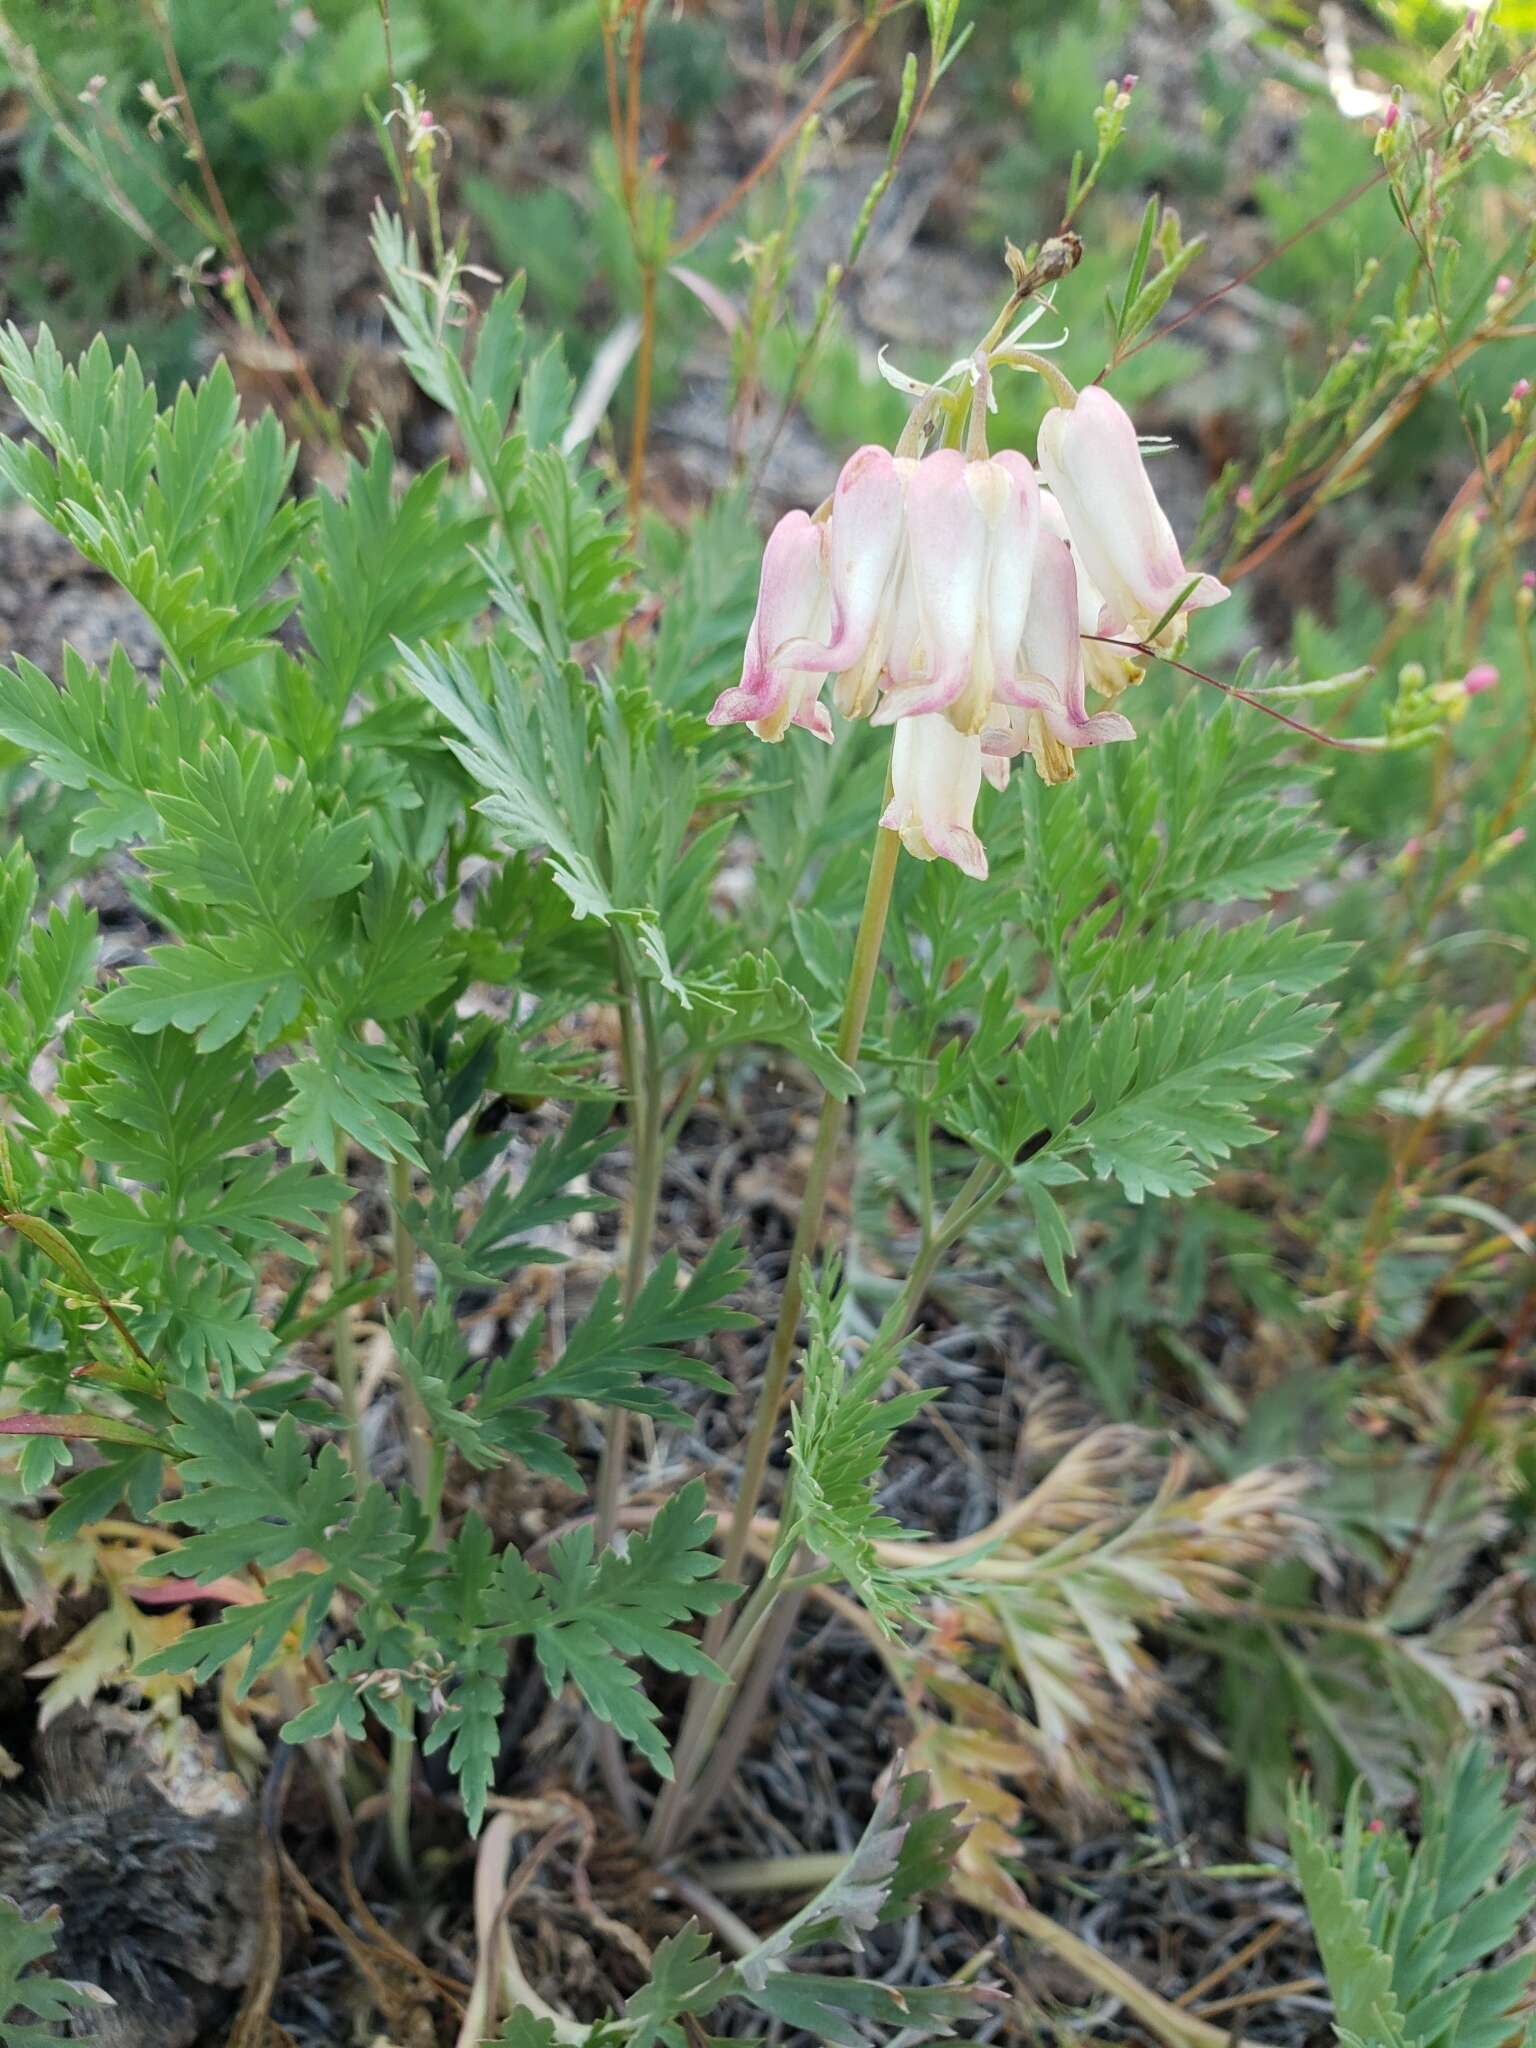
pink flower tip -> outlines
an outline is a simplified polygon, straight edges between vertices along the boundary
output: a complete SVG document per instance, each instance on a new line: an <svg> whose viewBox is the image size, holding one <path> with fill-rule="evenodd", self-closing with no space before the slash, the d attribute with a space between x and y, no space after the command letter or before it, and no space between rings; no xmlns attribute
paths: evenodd
<svg viewBox="0 0 1536 2048"><path fill-rule="evenodd" d="M1120 90L1128 95L1134 91L1139 82L1139 74L1128 73L1122 78Z"/></svg>
<svg viewBox="0 0 1536 2048"><path fill-rule="evenodd" d="M1398 122L1401 110L1398 102L1392 101L1385 109L1382 118L1383 128L1388 131L1394 129Z"/></svg>
<svg viewBox="0 0 1536 2048"><path fill-rule="evenodd" d="M1235 494L1235 501L1239 507L1246 509L1254 503L1254 492L1251 485L1243 482L1238 488Z"/></svg>
<svg viewBox="0 0 1536 2048"><path fill-rule="evenodd" d="M1402 850L1403 856L1410 859L1417 858L1422 851L1423 842L1418 835L1412 835L1404 843Z"/></svg>
<svg viewBox="0 0 1536 2048"><path fill-rule="evenodd" d="M1529 590L1536 590L1536 570L1528 570L1523 573L1521 580L1522 588Z"/></svg>
<svg viewBox="0 0 1536 2048"><path fill-rule="evenodd" d="M1532 387L1529 379L1523 376L1514 383L1511 389L1511 398L1517 402L1522 402L1531 395Z"/></svg>
<svg viewBox="0 0 1536 2048"><path fill-rule="evenodd" d="M1505 846L1512 850L1524 844L1527 837L1527 829L1524 825L1514 827L1505 837Z"/></svg>
<svg viewBox="0 0 1536 2048"><path fill-rule="evenodd" d="M1367 1832L1374 1834L1378 1834L1384 1831L1384 1822L1379 1818L1374 1818L1367 1823Z"/></svg>
<svg viewBox="0 0 1536 2048"><path fill-rule="evenodd" d="M1463 690L1468 697L1484 693L1496 687L1499 681L1499 669L1491 663L1479 663L1469 669L1463 679Z"/></svg>
<svg viewBox="0 0 1536 2048"><path fill-rule="evenodd" d="M435 125L435 118L431 110L423 108L418 115L418 126L424 130L431 130Z"/></svg>
<svg viewBox="0 0 1536 2048"><path fill-rule="evenodd" d="M1507 296L1513 288L1513 279L1508 273L1501 273L1496 277L1494 289L1499 296Z"/></svg>

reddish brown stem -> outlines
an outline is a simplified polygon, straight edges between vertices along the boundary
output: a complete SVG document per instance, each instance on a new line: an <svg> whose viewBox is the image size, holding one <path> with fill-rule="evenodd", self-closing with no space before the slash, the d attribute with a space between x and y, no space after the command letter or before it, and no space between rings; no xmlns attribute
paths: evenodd
<svg viewBox="0 0 1536 2048"><path fill-rule="evenodd" d="M777 165L792 145L803 127L859 61L883 22L902 0L883 0L879 8L859 28L837 62L833 64L807 102L754 165L720 201L674 245L673 256L685 254L727 217L754 186Z"/></svg>
<svg viewBox="0 0 1536 2048"><path fill-rule="evenodd" d="M1151 660L1161 661L1183 674L1203 682L1245 703L1306 738L1336 749L1352 751L1378 751L1359 741L1336 737L1280 711L1253 694L1163 653L1148 643L1099 634L1084 634L1084 638L1142 654Z"/></svg>
<svg viewBox="0 0 1536 2048"><path fill-rule="evenodd" d="M188 142L229 262L238 269L273 342L289 356L295 381L319 424L332 418L331 410L317 388L305 362L250 263L208 155L188 86L177 54L168 19L159 0L143 0L160 45L172 86L181 108Z"/></svg>

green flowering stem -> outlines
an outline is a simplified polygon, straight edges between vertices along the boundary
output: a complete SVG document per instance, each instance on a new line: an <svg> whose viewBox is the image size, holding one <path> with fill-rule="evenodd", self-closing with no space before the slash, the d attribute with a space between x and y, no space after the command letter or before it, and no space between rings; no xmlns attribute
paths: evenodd
<svg viewBox="0 0 1536 2048"><path fill-rule="evenodd" d="M425 1511L429 1549L441 1548L440 1505L446 1469L446 1445L435 1439L426 1410L407 1374L400 1370L398 1375L411 1481ZM416 1874L411 1842L411 1809L416 1741L408 1726L392 1730L386 1791L387 1828L391 1859L399 1877L408 1888L414 1888ZM410 1163L397 1154L390 1164L393 1276L390 1303L397 1320L412 1316L416 1308L415 1247L404 1214L411 1195Z"/></svg>
<svg viewBox="0 0 1536 2048"><path fill-rule="evenodd" d="M1069 410L1076 405L1078 393L1072 382L1047 358L1023 347L999 351L989 356L989 366L1004 365L1032 370L1046 381L1058 406Z"/></svg>
<svg viewBox="0 0 1536 2048"><path fill-rule="evenodd" d="M631 1188L622 1288L623 1306L632 1306L649 1273L666 1148L663 1141L664 1089L659 1034L647 983L632 971L621 940L614 938L613 957L620 998L621 1066L632 1131ZM613 1406L605 1418L603 1447L596 1494L596 1541L600 1549L610 1542L618 1521L629 1449L629 1413ZM634 1787L624 1763L621 1745L611 1724L603 1723L598 1730L599 1760L610 1797L621 1817L633 1828L638 1826L639 1812Z"/></svg>
<svg viewBox="0 0 1536 2048"><path fill-rule="evenodd" d="M624 1307L632 1306L649 1272L665 1153L663 1141L663 1085L654 1010L644 980L631 974L620 943L615 941L614 953L620 988L621 1065L632 1130L631 1190L622 1289ZM597 1540L600 1547L610 1541L618 1514L629 1444L628 1411L614 1407L607 1415L597 1497Z"/></svg>
<svg viewBox="0 0 1536 2048"><path fill-rule="evenodd" d="M366 1483L367 1458L361 1418L358 1370L349 1314L337 1316L332 1338L332 1363L341 1401L346 1455L360 1487ZM343 1202L333 1210L329 1225L330 1275L333 1294L340 1292L348 1283L347 1204ZM347 1173L347 1149L345 1135L336 1131L335 1172L344 1181Z"/></svg>
<svg viewBox="0 0 1536 2048"><path fill-rule="evenodd" d="M775 1571L770 1562L742 1606L717 1656L725 1676L704 1697L704 1710L698 1721L694 1747L700 1759L707 1758L714 1746L769 1615L783 1585L784 1570ZM669 1790L685 1788L681 1768L683 1760L680 1747L676 1763L678 1774Z"/></svg>
<svg viewBox="0 0 1536 2048"><path fill-rule="evenodd" d="M410 1829L412 1792L416 1744L413 1734L397 1729L392 1731L386 1789L387 1828L391 1859L397 1874L407 1887L414 1887L415 1872Z"/></svg>
<svg viewBox="0 0 1536 2048"><path fill-rule="evenodd" d="M416 1308L415 1249L404 1214L411 1195L410 1165L404 1158L396 1156L390 1167L393 1281L391 1295L392 1310L397 1319L412 1316ZM397 1374L407 1441L407 1456L412 1485L424 1502L427 1498L433 1461L436 1451L430 1423L421 1400L406 1374ZM433 1547L438 1546L433 1507Z"/></svg>
<svg viewBox="0 0 1536 2048"><path fill-rule="evenodd" d="M760 1395L745 1448L736 1502L724 1549L722 1575L737 1581L749 1549L753 1521L777 1432L803 1303L802 1269L817 1249L832 1170L845 1121L843 1099L826 1092ZM901 844L899 835L880 826L877 831L836 1050L844 1065L855 1066L873 991ZM666 1853L676 1832L681 1802L702 1768L731 1696L723 1687L718 1699L708 1689L711 1681L694 1679L674 1755L675 1776L659 1798L647 1830L646 1845L653 1857ZM729 1613L724 1609L713 1619L702 1644L706 1654L717 1658L728 1641ZM750 1612L766 1586L765 1609L779 1589L779 1582L766 1573L743 1613Z"/></svg>
<svg viewBox="0 0 1536 2048"><path fill-rule="evenodd" d="M700 1751L707 1760L694 1778L686 1823L673 1822L668 1846L675 1850L708 1813L733 1774L756 1726L768 1683L788 1645L801 1610L805 1588L815 1580L805 1578L806 1553L801 1548L791 1581L776 1576L772 1597L783 1594L763 1629L754 1630L733 1660L730 1640L721 1654L733 1683L710 1698ZM935 1226L930 1208L918 1253L892 1311L898 1328L904 1331L914 1319L941 1258L999 1198L1009 1184L1008 1176L991 1161L979 1162ZM777 1526L782 1530L791 1527L793 1477L791 1473ZM750 1674L746 1668L753 1657L757 1660ZM761 1529L756 1523L749 1537Z"/></svg>
<svg viewBox="0 0 1536 2048"><path fill-rule="evenodd" d="M743 1459L743 1469L723 1563L724 1577L736 1579L747 1554L751 1528L778 1424L802 1306L802 1270L817 1248L832 1169L844 1123L845 1106L841 1098L825 1092L810 1167L759 1401ZM873 989L901 844L897 834L882 827L877 830L862 915L855 942L850 981L836 1046L837 1057L851 1068L856 1063Z"/></svg>

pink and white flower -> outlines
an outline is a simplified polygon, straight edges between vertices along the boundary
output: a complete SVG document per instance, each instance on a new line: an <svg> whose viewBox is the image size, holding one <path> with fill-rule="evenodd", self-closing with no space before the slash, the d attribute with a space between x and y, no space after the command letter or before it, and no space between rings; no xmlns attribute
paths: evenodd
<svg viewBox="0 0 1536 2048"><path fill-rule="evenodd" d="M860 448L843 466L834 491L829 520L830 630L818 633L808 629L781 650L781 658L825 675L867 671L873 658L878 669L888 640L895 581L904 545L906 487L911 474L920 466L873 445Z"/></svg>
<svg viewBox="0 0 1536 2048"><path fill-rule="evenodd" d="M859 450L843 468L824 525L792 512L773 531L765 555L759 599L741 684L723 693L710 715L714 724L749 721L762 737L778 738L792 721L829 736L813 677L838 676L838 702L848 716L873 714L876 724L943 711L964 731L979 732L998 690L1015 672L1027 606L1039 518L1039 490L1031 465L1015 452L970 462L957 450L941 450L918 461L871 447Z"/></svg>
<svg viewBox="0 0 1536 2048"><path fill-rule="evenodd" d="M1230 593L1213 575L1194 575L1186 568L1173 530L1155 495L1132 420L1118 402L1099 386L1080 392L1074 404L1051 409L1040 427L1037 451L1041 469L1065 516L1079 564L1105 600L1097 631L1139 637L1150 631L1186 589L1192 585L1167 633L1181 632L1185 613L1221 602Z"/></svg>
<svg viewBox="0 0 1536 2048"><path fill-rule="evenodd" d="M1039 489L1027 459L1009 450L987 460L968 460L957 450L945 449L916 462L907 487L906 560L885 663L887 693L874 709L872 722L883 725L943 711L962 733L977 734L986 722L995 694L1014 676L1029 598L1039 526Z"/></svg>
<svg viewBox="0 0 1536 2048"><path fill-rule="evenodd" d="M1099 624L1105 608L1103 596L1074 555L1083 669L1086 686L1112 702L1126 689L1141 680L1145 672L1144 661L1098 638ZM1055 496L1048 490L1041 491L1042 530L1071 546L1071 538L1065 514Z"/></svg>
<svg viewBox="0 0 1536 2048"><path fill-rule="evenodd" d="M975 879L984 879L989 871L985 852L972 824L983 773L983 749L980 737L959 732L949 718L939 713L920 713L897 721L891 761L892 798L880 821L885 828L898 832L907 851L920 859L946 858Z"/></svg>
<svg viewBox="0 0 1536 2048"><path fill-rule="evenodd" d="M818 700L826 672L787 665L782 652L786 645L816 643L827 633L833 618L832 586L828 572L828 531L797 509L780 519L765 546L756 611L748 637L740 684L721 693L708 717L711 725L745 722L759 739L779 741L790 724L799 724L827 743L832 739L830 716Z"/></svg>
<svg viewBox="0 0 1536 2048"><path fill-rule="evenodd" d="M1020 644L1020 674L998 693L1007 710L1006 722L988 731L982 743L987 752L1005 757L1028 751L1043 779L1052 783L1068 780L1075 772L1075 750L1134 737L1134 729L1124 716L1112 710L1091 715L1087 711L1078 580L1070 547L1053 533L1043 532L1039 540L1031 599Z"/></svg>
<svg viewBox="0 0 1536 2048"><path fill-rule="evenodd" d="M844 464L830 503L815 516L790 512L770 535L740 683L722 693L709 716L713 725L745 721L760 738L778 740L793 723L830 740L832 723L819 695L829 675L842 713L894 726L891 799L882 820L919 859L947 858L971 876L988 872L973 816L983 776L1003 787L1012 759L1027 753L1048 783L1071 777L1077 750L1133 737L1131 725L1116 709L1088 712L1088 688L1112 702L1142 674L1142 662L1093 636L1146 637L1177 603L1158 644L1171 649L1189 612L1228 595L1214 576L1191 577L1149 480L1132 422L1109 394L1093 388L1049 414L1040 434L1040 461L1052 491L1043 493L1029 460L1012 450L989 456L944 447L921 458L862 447Z"/></svg>

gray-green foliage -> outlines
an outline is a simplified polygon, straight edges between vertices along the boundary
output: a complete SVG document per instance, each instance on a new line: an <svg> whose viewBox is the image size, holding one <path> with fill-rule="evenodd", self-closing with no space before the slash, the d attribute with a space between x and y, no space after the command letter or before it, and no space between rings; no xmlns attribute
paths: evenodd
<svg viewBox="0 0 1536 2048"><path fill-rule="evenodd" d="M1536 1896L1536 1862L1507 1869L1521 1808L1508 1802L1508 1772L1494 1764L1483 1742L1462 1744L1426 1792L1417 1844L1400 1829L1365 1819L1358 1780L1336 1834L1303 1786L1293 1789L1290 1808L1290 1845L1334 2005L1334 2028L1343 2048L1498 2048L1532 2039L1536 2024L1525 2007L1536 1964L1528 1948L1495 1960L1515 1943Z"/></svg>
<svg viewBox="0 0 1536 2048"><path fill-rule="evenodd" d="M1320 818L1307 782L1266 722L1227 703L1208 717L1194 695L1139 716L1145 738L1107 753L1078 789L1050 790L1030 778L991 803L992 878L978 886L936 862L913 887L893 947L897 995L884 1023L893 1090L948 1142L936 1153L939 1191L950 1191L980 1156L1031 1213L1043 1264L1063 1292L1074 1235L1059 1191L1088 1179L1115 1183L1129 1202L1194 1193L1232 1154L1265 1136L1258 1105L1318 1045L1330 1013L1317 994L1349 956L1322 931L1262 913L1232 918L1229 905L1262 905L1328 864L1336 837ZM835 938L806 925L807 952L829 982L836 973ZM1032 990L1033 1017L1021 1014L1020 989Z"/></svg>
<svg viewBox="0 0 1536 2048"><path fill-rule="evenodd" d="M626 1302L613 1279L557 1330L533 1313L485 1358L459 1328L460 1302L567 1253L550 1235L608 1204L587 1178L622 1137L665 1146L699 1090L743 1060L794 1059L839 1096L861 1088L833 1044L883 766L872 736L744 753L700 715L735 669L755 554L741 507L728 499L684 534L641 533L642 562L607 487L563 449L573 389L558 348L531 349L515 283L469 321L454 259L433 279L405 228L381 215L375 241L408 371L457 424L469 467L402 477L383 435L366 435L336 492L291 493L292 455L274 418L245 425L223 366L160 410L136 363L95 345L78 365L10 330L0 364L34 437L0 445L0 474L146 609L162 644L157 675L64 653L61 684L25 662L0 673L0 734L74 826L61 868L41 877L19 848L0 865L0 1073L13 1114L3 1198L14 1245L0 1274L0 1352L9 1403L33 1416L17 1469L63 1536L122 1504L184 1532L165 1569L206 1581L259 1568L260 1590L159 1652L156 1668L211 1676L239 1655L247 1688L296 1640L327 1665L290 1737L426 1720L477 1822L494 1773L509 1660L529 1654L552 1690L570 1685L662 1774L669 1766L643 1666L710 1674L690 1630L723 1604L701 1491L687 1488L623 1548L599 1551L583 1526L526 1560L472 1514L439 1542L436 1492L383 1485L342 1457L305 1348L385 1285L337 1236L328 1295L314 1301L319 1248L361 1155L406 1176L399 1216L426 1266L425 1298L390 1321L391 1348L439 1456L582 1484L590 1412L615 1405L673 1425L723 1384L695 1352L739 1324L740 1246L726 1235L688 1271L667 1256ZM1034 1223L1046 1268L1065 1285L1073 1181L1113 1180L1133 1199L1190 1189L1261 1130L1255 1106L1313 1045L1337 948L1296 926L1212 915L1290 887L1329 857L1331 840L1256 721L1188 702L1066 790L1009 792L992 806L993 881L906 866L892 930L893 972L872 1021L875 1120L895 1115L902 1144L929 1125L939 1197L979 1160L992 1199ZM895 1628L911 1596L877 1561L883 1460L915 1397L878 1398L895 1358L894 1333L848 1369L825 1295L793 1432L797 1537ZM618 1001L644 1022L647 1069L623 1105L568 1030L588 1005ZM106 861L149 939L102 989L93 919L68 884ZM496 1128L504 1098L553 1098L513 1171ZM661 623L615 639L652 579ZM510 991L495 1015L458 1002L472 983ZM37 1055L57 1045L53 1086L38 1086Z"/></svg>
<svg viewBox="0 0 1536 2048"><path fill-rule="evenodd" d="M723 1960L695 1921L657 1946L649 1982L629 2000L621 2017L595 2026L582 2037L587 2048L627 2042L629 2048L681 2048L710 2038L700 2024L723 2007L747 2005L761 2022L806 2032L839 2048L863 2048L874 2028L913 2041L951 2035L973 2006L973 1994L963 1988L900 1985L796 1966L809 1951L834 1942L858 1957L871 1930L909 1918L925 1894L942 1884L964 1835L956 1807L931 1810L923 1777L893 1775L849 1859L834 1877L778 1929L729 1964ZM510 2017L498 2038L498 2048L546 2048L558 2039L549 2022L521 2010Z"/></svg>

